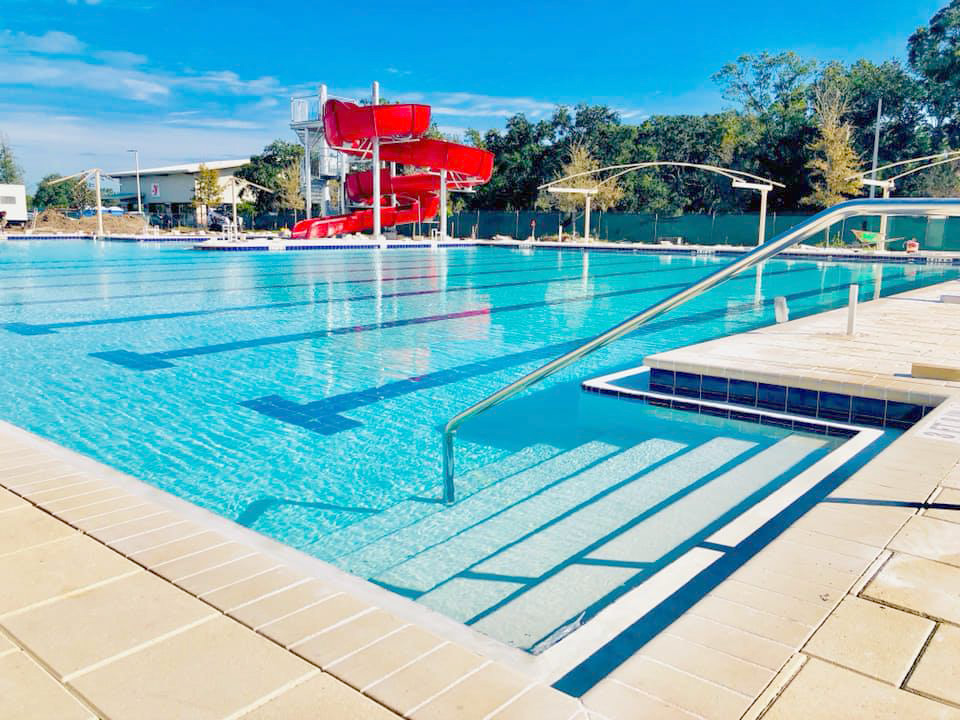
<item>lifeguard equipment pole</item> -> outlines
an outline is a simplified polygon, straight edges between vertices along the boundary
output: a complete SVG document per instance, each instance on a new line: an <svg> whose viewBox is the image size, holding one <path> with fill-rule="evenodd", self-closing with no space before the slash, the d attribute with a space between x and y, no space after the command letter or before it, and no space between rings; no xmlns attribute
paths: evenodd
<svg viewBox="0 0 960 720"><path fill-rule="evenodd" d="M381 236L381 193L380 170L380 142L376 130L376 112L373 116L374 131L371 139L372 145L372 168L373 190L373 235L375 241L379 241ZM379 103L379 83L375 80L372 85L372 104L376 107Z"/></svg>
<svg viewBox="0 0 960 720"><path fill-rule="evenodd" d="M441 169L439 183L440 184L439 237L439 242L445 242L447 234L447 169Z"/></svg>

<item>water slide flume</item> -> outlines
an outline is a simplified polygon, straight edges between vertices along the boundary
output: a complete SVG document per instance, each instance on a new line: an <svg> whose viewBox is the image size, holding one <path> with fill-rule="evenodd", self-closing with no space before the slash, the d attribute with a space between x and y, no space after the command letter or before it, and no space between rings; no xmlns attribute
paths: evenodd
<svg viewBox="0 0 960 720"><path fill-rule="evenodd" d="M437 139L423 137L430 125L430 106L417 104L379 105L363 106L337 100L328 100L323 109L324 133L328 144L334 149L367 160L373 157L373 139L379 140L379 161L415 168L412 174L394 175L387 169L380 169L380 205L381 227L428 221L436 215L440 206L441 193L447 190L465 190L490 181L493 165L493 155L485 150ZM308 219L295 224L292 236L301 239L329 237L365 231L374 227L373 193L373 170L347 174L345 192L352 203L369 206L344 215Z"/></svg>

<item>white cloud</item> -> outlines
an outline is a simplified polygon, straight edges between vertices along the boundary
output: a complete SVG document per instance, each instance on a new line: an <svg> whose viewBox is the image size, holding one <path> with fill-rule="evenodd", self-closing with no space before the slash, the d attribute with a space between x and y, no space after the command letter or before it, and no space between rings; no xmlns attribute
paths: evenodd
<svg viewBox="0 0 960 720"><path fill-rule="evenodd" d="M124 51L102 51L94 53L95 57L109 64L126 67L130 67L142 65L146 63L148 59L145 55Z"/></svg>
<svg viewBox="0 0 960 720"><path fill-rule="evenodd" d="M3 30L0 34L0 46L5 46L15 50L44 54L76 54L82 52L87 46L75 36L64 32L52 30L40 35L31 35L24 33L14 33L8 30Z"/></svg>
<svg viewBox="0 0 960 720"><path fill-rule="evenodd" d="M262 129L262 125L254 122L232 118L198 117L196 112L188 113L172 113L163 122L163 124L199 128L244 129Z"/></svg>
<svg viewBox="0 0 960 720"><path fill-rule="evenodd" d="M69 89L80 89L128 98L133 100L156 103L171 94L169 88L157 77L138 70L93 64L80 60L55 59L36 57L17 57L7 54L0 53L0 86L7 85Z"/></svg>

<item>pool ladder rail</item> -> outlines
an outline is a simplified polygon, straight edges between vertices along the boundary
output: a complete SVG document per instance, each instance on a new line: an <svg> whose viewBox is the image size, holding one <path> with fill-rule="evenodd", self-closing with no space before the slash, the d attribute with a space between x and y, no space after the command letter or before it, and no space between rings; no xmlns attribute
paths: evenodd
<svg viewBox="0 0 960 720"><path fill-rule="evenodd" d="M960 216L960 199L905 198L901 199L857 199L843 202L814 215L711 274L644 310L491 394L452 417L443 428L443 502L451 505L456 499L454 476L454 440L456 431L467 420L514 396L522 391L599 349L630 333L647 322L681 305L740 273L765 261L816 233L826 230L835 223L851 217L871 215L938 216Z"/></svg>

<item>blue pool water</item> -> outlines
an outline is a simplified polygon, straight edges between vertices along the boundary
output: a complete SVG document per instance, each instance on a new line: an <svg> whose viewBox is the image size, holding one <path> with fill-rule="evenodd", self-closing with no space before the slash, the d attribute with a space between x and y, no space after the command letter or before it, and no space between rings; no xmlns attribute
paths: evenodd
<svg viewBox="0 0 960 720"><path fill-rule="evenodd" d="M838 439L664 410L583 394L580 380L639 364L644 355L773 322L772 297L786 295L793 317L846 303L848 284L859 282L863 300L957 277L950 267L773 261L711 292L463 427L457 440L458 504L446 510L440 503L439 427L455 412L580 342L729 261L707 257L496 248L278 253L199 253L185 248L82 241L33 241L0 243L0 417L382 585L517 647L540 651L750 503L829 452Z"/></svg>

